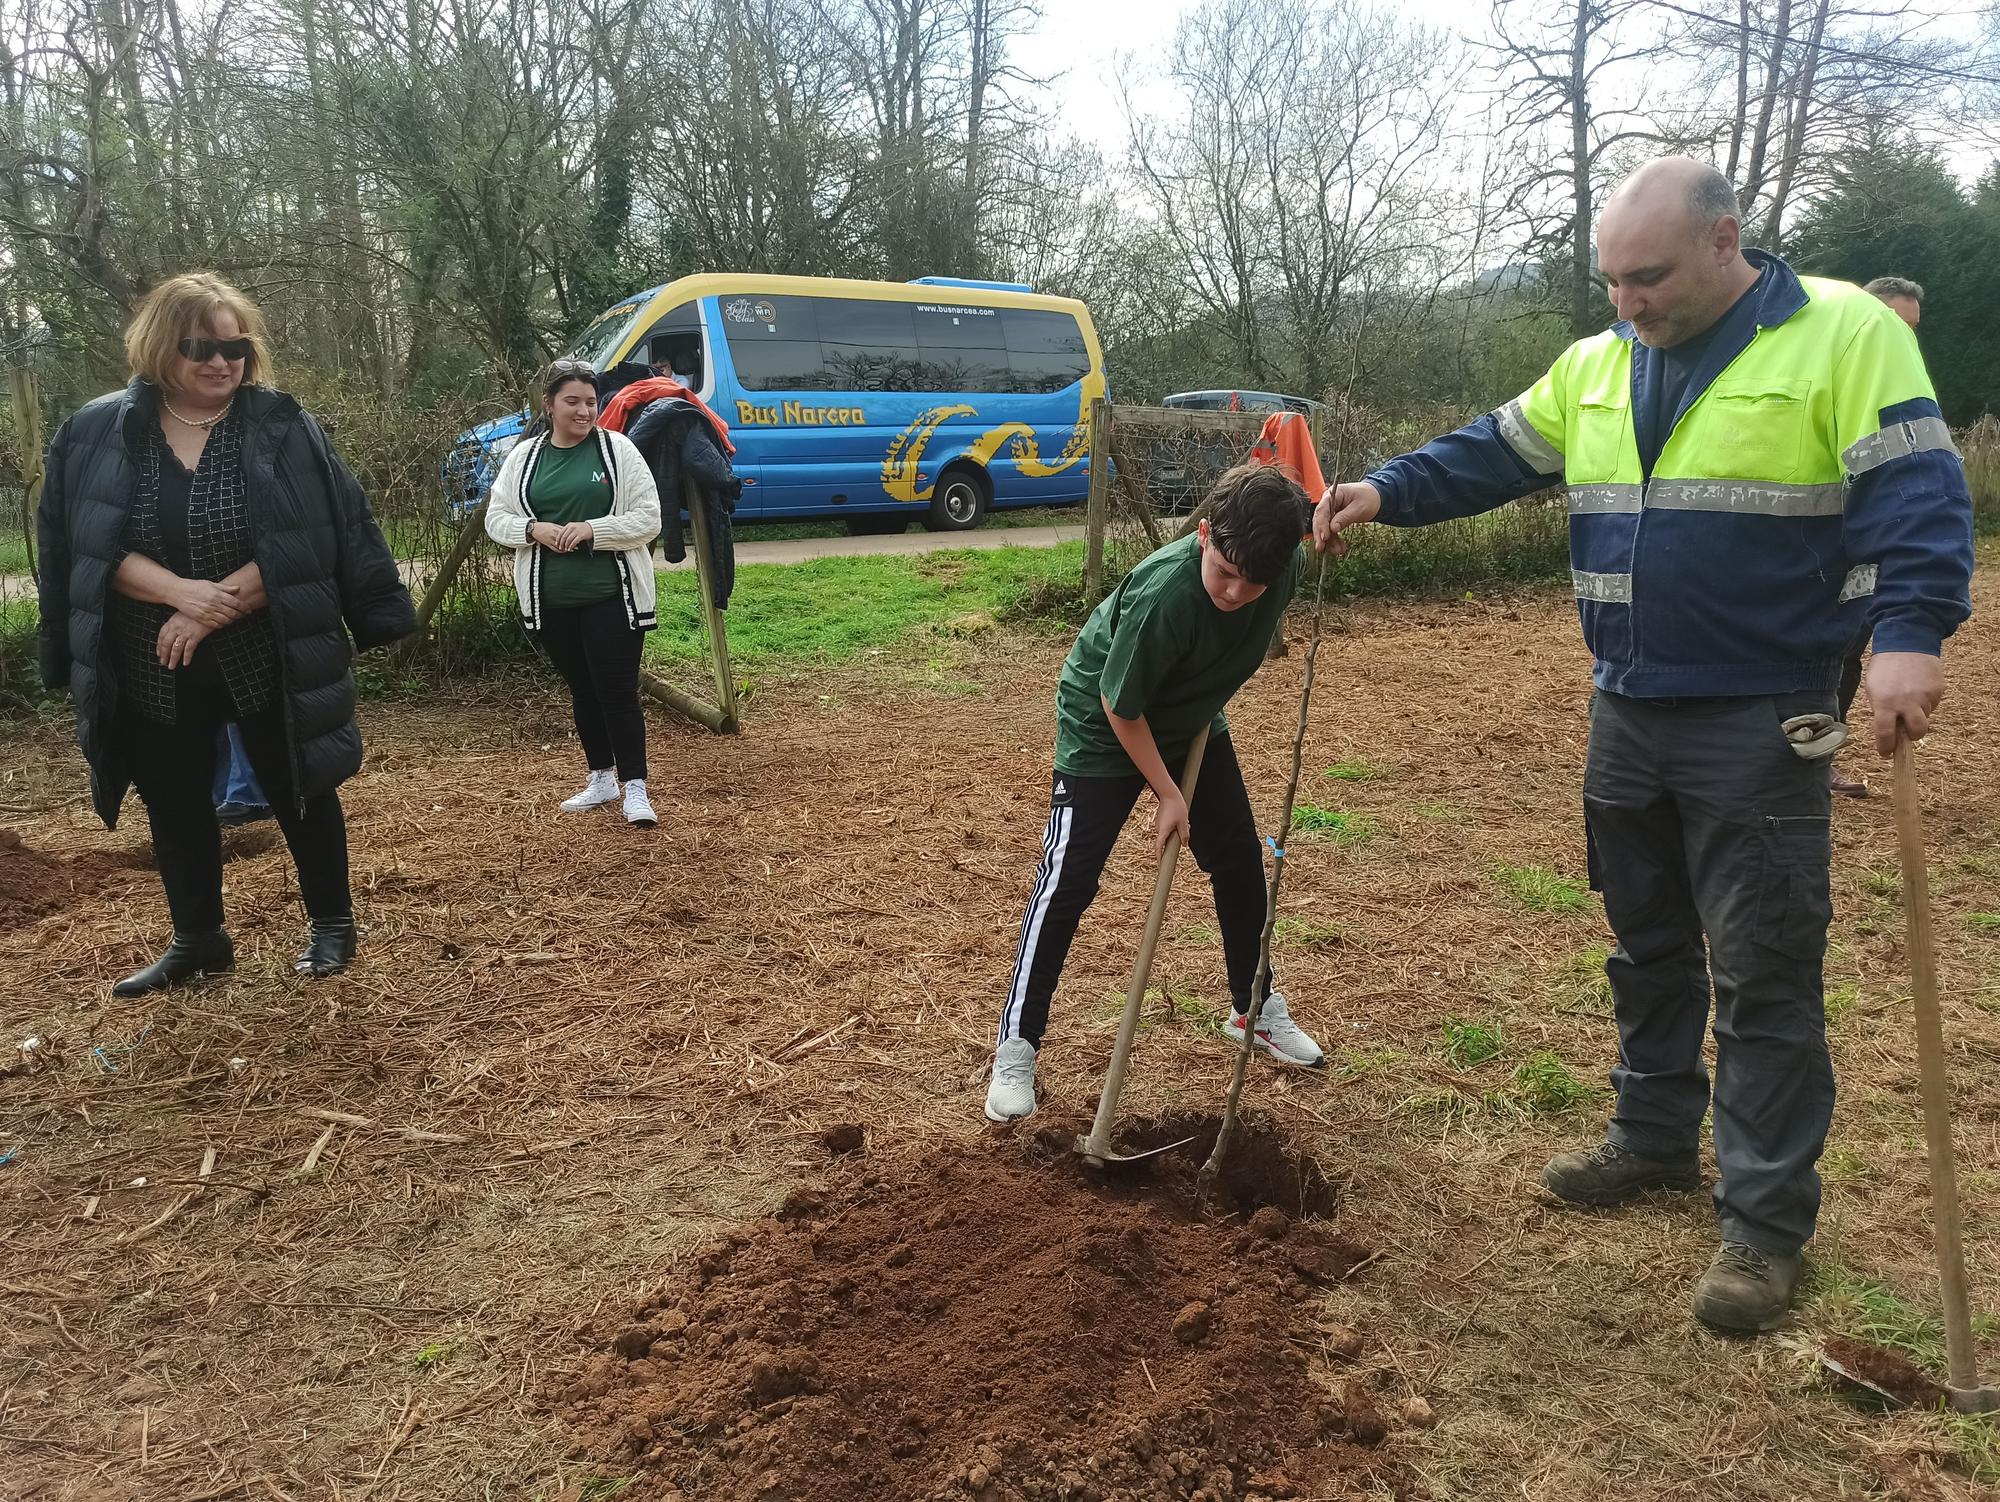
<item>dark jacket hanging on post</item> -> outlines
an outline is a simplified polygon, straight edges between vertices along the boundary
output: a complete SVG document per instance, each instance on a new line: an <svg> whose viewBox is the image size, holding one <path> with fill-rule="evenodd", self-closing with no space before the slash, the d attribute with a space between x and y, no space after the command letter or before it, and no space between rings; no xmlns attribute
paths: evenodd
<svg viewBox="0 0 2000 1502"><path fill-rule="evenodd" d="M631 422L626 432L652 465L662 502L662 544L668 562L679 563L686 555L679 512L688 501L683 483L691 481L705 511L711 556L708 560L712 599L717 608L726 608L734 587L733 513L742 489L706 415L695 405L672 397L651 402Z"/></svg>
<svg viewBox="0 0 2000 1502"><path fill-rule="evenodd" d="M386 644L415 630L415 613L397 565L358 482L332 452L320 427L290 395L268 388L245 386L235 398L244 424L242 462L248 484L253 544L277 644L284 713L297 793L301 801L335 788L359 769L362 752L352 665L355 652ZM120 702L117 670L107 646L106 611L124 549L121 538L138 483L135 460L157 419L157 392L136 378L126 389L90 402L65 421L51 442L38 517L40 553L40 669L49 689L69 688L75 705L77 739L90 767L95 810L113 828L131 779L111 727Z"/></svg>

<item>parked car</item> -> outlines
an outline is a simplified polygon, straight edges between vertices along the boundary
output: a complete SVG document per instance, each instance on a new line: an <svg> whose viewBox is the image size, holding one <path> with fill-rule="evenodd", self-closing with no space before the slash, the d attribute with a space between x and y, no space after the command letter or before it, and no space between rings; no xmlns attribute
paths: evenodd
<svg viewBox="0 0 2000 1502"><path fill-rule="evenodd" d="M1240 460L1247 445L1237 434L1218 431L1210 433L1197 432L1180 439L1156 439L1151 442L1147 491L1156 508L1165 514L1181 514L1193 509L1224 471ZM1241 412L1260 416L1285 410L1300 413L1317 427L1324 404L1308 398L1260 390L1213 389L1178 393L1164 398L1161 405L1169 409L1218 412Z"/></svg>

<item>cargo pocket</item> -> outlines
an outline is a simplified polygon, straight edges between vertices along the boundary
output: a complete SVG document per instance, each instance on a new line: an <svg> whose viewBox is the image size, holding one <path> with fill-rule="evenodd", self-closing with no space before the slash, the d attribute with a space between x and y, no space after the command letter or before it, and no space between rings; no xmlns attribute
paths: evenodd
<svg viewBox="0 0 2000 1502"><path fill-rule="evenodd" d="M1755 931L1757 943L1796 960L1822 960L1831 918L1830 885L1830 819L1825 816L1766 817L1763 821L1761 872Z"/></svg>
<svg viewBox="0 0 2000 1502"><path fill-rule="evenodd" d="M1705 422L1701 434L1704 457L1715 466L1698 472L1748 480L1786 482L1795 479L1800 467L1811 382L1740 378L1716 380L1702 399Z"/></svg>
<svg viewBox="0 0 2000 1502"><path fill-rule="evenodd" d="M1573 416L1565 461L1565 482L1571 485L1609 481L1619 476L1627 442L1631 432L1627 405L1585 400L1578 405ZM1636 463L1628 477L1637 480ZM1634 455L1636 461L1636 440L1632 440Z"/></svg>

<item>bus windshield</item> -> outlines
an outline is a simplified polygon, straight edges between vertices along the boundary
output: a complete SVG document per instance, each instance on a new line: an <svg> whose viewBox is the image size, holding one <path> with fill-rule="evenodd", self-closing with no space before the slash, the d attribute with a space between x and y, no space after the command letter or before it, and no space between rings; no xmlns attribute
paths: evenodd
<svg viewBox="0 0 2000 1502"><path fill-rule="evenodd" d="M576 339L568 352L569 357L585 361L600 371L626 340L638 318L654 297L656 289L616 304L587 327Z"/></svg>

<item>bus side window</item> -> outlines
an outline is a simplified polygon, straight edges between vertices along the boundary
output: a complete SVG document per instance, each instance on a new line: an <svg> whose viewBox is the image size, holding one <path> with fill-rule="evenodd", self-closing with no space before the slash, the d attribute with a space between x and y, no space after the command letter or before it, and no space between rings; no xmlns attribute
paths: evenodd
<svg viewBox="0 0 2000 1502"><path fill-rule="evenodd" d="M739 383L747 391L836 390L836 381L823 360L817 322L816 298L783 295L723 294L718 298L725 338Z"/></svg>
<svg viewBox="0 0 2000 1502"><path fill-rule="evenodd" d="M1089 355L1082 331L1073 315L1054 311L1008 308L1001 315L1015 391L1046 393L1061 391L1089 373Z"/></svg>
<svg viewBox="0 0 2000 1502"><path fill-rule="evenodd" d="M914 307L916 342L922 365L921 390L975 394L1016 391L998 309L919 304Z"/></svg>
<svg viewBox="0 0 2000 1502"><path fill-rule="evenodd" d="M706 372L702 323L698 303L690 302L676 306L660 317L637 345L633 357L657 369L664 364L670 364L675 375L691 388L700 389Z"/></svg>
<svg viewBox="0 0 2000 1502"><path fill-rule="evenodd" d="M820 297L816 309L823 362L833 389L863 392L906 392L921 389L911 305L899 302Z"/></svg>

